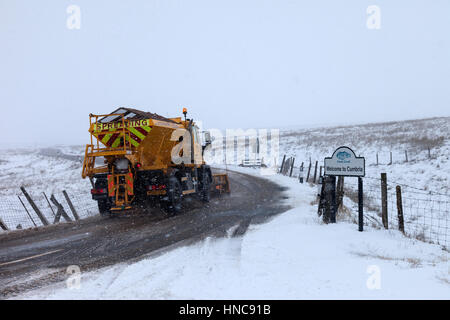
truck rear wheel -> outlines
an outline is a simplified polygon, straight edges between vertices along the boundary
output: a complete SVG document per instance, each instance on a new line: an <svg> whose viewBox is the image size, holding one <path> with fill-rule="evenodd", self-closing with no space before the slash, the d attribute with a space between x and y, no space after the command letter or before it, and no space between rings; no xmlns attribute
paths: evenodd
<svg viewBox="0 0 450 320"><path fill-rule="evenodd" d="M168 199L165 204L165 209L170 215L174 215L182 210L182 189L181 184L177 178L175 177L170 177L168 182L167 195Z"/></svg>
<svg viewBox="0 0 450 320"><path fill-rule="evenodd" d="M99 212L101 216L108 216L111 212L110 210L111 206L108 202L107 200L98 200L98 204Z"/></svg>

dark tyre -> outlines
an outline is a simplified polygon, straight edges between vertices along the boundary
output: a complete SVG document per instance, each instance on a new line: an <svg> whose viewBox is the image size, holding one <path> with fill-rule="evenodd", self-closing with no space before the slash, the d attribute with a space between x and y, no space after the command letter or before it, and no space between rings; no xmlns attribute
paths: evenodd
<svg viewBox="0 0 450 320"><path fill-rule="evenodd" d="M208 202L210 201L210 197L211 179L210 175L208 172L204 172L204 173L202 176L202 178L200 186L200 199L204 202Z"/></svg>
<svg viewBox="0 0 450 320"><path fill-rule="evenodd" d="M108 202L107 200L98 200L98 204L99 212L101 216L109 216L111 212L110 210L111 206Z"/></svg>
<svg viewBox="0 0 450 320"><path fill-rule="evenodd" d="M165 209L170 215L174 215L182 210L182 189L181 184L177 178L175 177L170 177L168 182L167 195L168 199L165 204Z"/></svg>

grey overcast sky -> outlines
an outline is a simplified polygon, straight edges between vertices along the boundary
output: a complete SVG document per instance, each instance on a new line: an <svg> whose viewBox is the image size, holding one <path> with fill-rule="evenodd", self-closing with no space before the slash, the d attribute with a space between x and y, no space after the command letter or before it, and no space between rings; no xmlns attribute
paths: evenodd
<svg viewBox="0 0 450 320"><path fill-rule="evenodd" d="M0 0L0 120L3 136L0 147L87 143L88 113L106 113L120 106L134 107L168 116L181 116L181 107L187 106L192 117L203 120L206 128L247 128L299 126L397 120L450 115L450 1L334 0L106 0ZM81 30L69 30L66 26L69 5L78 5L81 11ZM381 10L381 28L377 30L366 28L367 8L376 4Z"/></svg>

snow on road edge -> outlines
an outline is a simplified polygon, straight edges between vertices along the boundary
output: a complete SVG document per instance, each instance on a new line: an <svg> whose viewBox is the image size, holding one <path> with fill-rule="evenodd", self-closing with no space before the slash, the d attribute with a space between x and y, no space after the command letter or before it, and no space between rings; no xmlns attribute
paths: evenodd
<svg viewBox="0 0 450 320"><path fill-rule="evenodd" d="M217 239L210 238L194 245L178 248L154 258L147 258L133 264L121 264L81 275L80 289L68 289L65 282L25 294L17 298L36 299L448 299L450 295L449 254L438 246L403 237L399 231L368 229L360 234L354 224L341 221L332 225L322 225L316 214L316 206L311 204L316 194L316 189L284 176L275 175L265 177L289 188L287 202L294 208L264 224L251 225L244 237ZM233 170L255 175L259 174L258 170L233 167Z"/></svg>

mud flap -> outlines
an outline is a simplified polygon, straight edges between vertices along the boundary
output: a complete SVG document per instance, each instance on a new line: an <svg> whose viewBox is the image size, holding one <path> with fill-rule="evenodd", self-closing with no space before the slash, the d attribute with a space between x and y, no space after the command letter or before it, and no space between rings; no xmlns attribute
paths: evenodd
<svg viewBox="0 0 450 320"><path fill-rule="evenodd" d="M126 188L128 195L132 196L134 193L134 186L133 188L134 182L133 175L130 171L125 177L126 183Z"/></svg>
<svg viewBox="0 0 450 320"><path fill-rule="evenodd" d="M115 190L114 179L113 175L109 175L107 176L108 192L108 196L110 197L114 197L115 193Z"/></svg>
<svg viewBox="0 0 450 320"><path fill-rule="evenodd" d="M230 193L230 188L228 176L227 174L213 174L212 177L211 191L213 192L220 193Z"/></svg>

